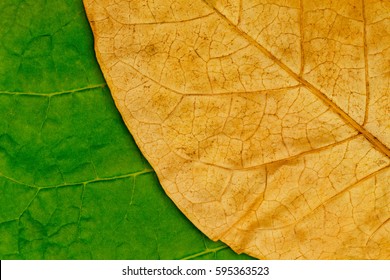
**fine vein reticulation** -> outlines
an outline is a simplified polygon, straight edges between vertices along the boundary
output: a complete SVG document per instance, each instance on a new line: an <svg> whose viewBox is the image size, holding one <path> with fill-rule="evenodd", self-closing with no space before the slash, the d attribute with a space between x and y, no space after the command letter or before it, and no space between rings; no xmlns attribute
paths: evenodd
<svg viewBox="0 0 390 280"><path fill-rule="evenodd" d="M78 0L61 1L3 0L0 4L0 115L2 119L0 123L0 259L224 259L228 258L241 259L250 257L236 254L221 242L212 242L197 230L176 208L162 190L154 173L124 126L96 61L93 49L93 39L82 1Z"/></svg>
<svg viewBox="0 0 390 280"><path fill-rule="evenodd" d="M154 168L165 191L187 217L210 238L223 241L236 251L267 259L390 259L390 254L390 184L390 101L389 97L390 37L390 2L377 0L370 1L270 0L249 1L245 0L169 1L133 1L83 0L94 34L97 57L119 111L141 150Z"/></svg>

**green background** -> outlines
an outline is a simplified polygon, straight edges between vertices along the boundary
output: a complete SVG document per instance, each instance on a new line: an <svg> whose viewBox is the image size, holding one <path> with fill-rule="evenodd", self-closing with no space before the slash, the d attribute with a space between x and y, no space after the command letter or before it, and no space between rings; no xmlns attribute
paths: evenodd
<svg viewBox="0 0 390 280"><path fill-rule="evenodd" d="M94 55L93 46L93 37L80 0L0 0L0 226L0 259L250 259L244 255L237 255L221 242L212 242L195 228L177 209L163 191L154 172L139 151L115 107Z"/></svg>

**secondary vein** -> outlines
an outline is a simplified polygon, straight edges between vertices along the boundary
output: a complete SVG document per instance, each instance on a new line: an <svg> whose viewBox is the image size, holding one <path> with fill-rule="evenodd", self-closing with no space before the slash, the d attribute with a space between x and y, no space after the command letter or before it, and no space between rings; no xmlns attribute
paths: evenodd
<svg viewBox="0 0 390 280"><path fill-rule="evenodd" d="M282 69L286 72L292 77L303 85L308 89L322 101L325 105L329 107L343 119L343 120L354 128L366 138L376 149L390 158L390 149L381 142L361 125L359 124L351 117L332 101L328 97L312 84L296 73L286 65L278 59L269 51L263 46L257 42L257 41L241 30L235 25L218 10L207 0L202 0L219 15L221 19L225 21L236 33L244 38L252 45L273 61Z"/></svg>

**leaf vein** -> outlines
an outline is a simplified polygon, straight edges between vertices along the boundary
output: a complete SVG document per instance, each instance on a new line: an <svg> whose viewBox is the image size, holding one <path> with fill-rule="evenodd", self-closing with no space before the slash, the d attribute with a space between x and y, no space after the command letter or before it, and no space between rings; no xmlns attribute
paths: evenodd
<svg viewBox="0 0 390 280"><path fill-rule="evenodd" d="M210 4L208 0L203 0L206 4L218 14L220 18L224 20L229 26L233 30L239 35L246 39L248 42L258 49L265 55L273 61L283 70L287 73L293 78L303 85L316 96L327 106L331 108L342 119L352 127L361 133L376 149L390 158L390 149L387 147L367 130L363 126L359 124L330 99L320 90L312 84L291 69L285 64L278 59L267 49L250 36L244 32L235 25L211 4Z"/></svg>
<svg viewBox="0 0 390 280"><path fill-rule="evenodd" d="M104 88L108 85L105 83L101 83L103 84L98 84L80 88L69 90L54 92L50 93L36 92L22 92L4 91L0 91L0 95L11 95L22 96L20 95L29 96L34 96L49 97L59 95L68 94L86 91L95 89L100 88Z"/></svg>

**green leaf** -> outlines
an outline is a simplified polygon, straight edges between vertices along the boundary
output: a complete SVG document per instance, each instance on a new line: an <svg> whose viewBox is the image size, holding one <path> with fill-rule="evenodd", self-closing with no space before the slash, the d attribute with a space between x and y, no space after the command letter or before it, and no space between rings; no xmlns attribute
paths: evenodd
<svg viewBox="0 0 390 280"><path fill-rule="evenodd" d="M162 190L154 172L139 151L116 109L94 56L92 35L85 16L81 0L26 0L2 0L0 5L0 109L2 120L0 124L0 259L239 259L250 259L244 255L237 255L222 243L210 241L191 224L176 208Z"/></svg>

